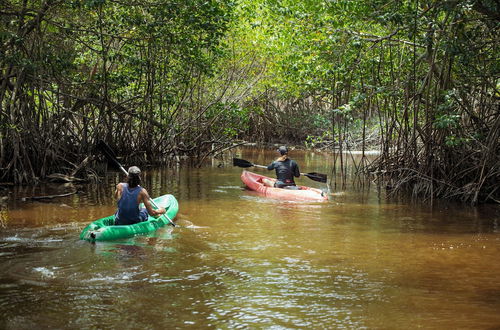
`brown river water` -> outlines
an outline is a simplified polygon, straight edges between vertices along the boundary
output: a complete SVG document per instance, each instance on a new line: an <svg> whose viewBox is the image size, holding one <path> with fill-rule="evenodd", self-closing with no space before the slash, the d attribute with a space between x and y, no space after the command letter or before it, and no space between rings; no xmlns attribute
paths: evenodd
<svg viewBox="0 0 500 330"><path fill-rule="evenodd" d="M172 328L215 329L252 328L293 329L302 328L331 329L500 329L500 209L495 206L468 207L450 203L390 200L374 184L361 191L350 186L342 190L333 190L332 199L325 203L284 202L262 197L245 189L239 177L242 169L211 159L202 168L152 169L144 170L144 185L152 195L173 194L179 200L178 227L164 227L151 234L113 242L91 243L79 240L80 231L93 220L112 214L115 209L112 193L121 176L118 172L110 172L97 184L78 185L78 194L45 201L23 200L23 197L64 193L74 188L53 184L36 187L20 187L1 192L0 213L0 329L168 329ZM331 173L332 158L330 154L295 151L290 155L300 163L302 172ZM276 155L272 150L241 149L234 156L267 165ZM321 188L322 184L301 176L296 183ZM259 173L274 174L261 169L253 169Z"/></svg>

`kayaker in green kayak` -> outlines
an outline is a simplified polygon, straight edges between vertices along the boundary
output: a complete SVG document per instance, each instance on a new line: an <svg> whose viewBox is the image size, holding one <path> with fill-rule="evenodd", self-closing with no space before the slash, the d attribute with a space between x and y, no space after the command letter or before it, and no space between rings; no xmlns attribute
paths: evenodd
<svg viewBox="0 0 500 330"><path fill-rule="evenodd" d="M271 170L275 169L277 178L276 180L263 179L262 181L266 186L279 188L294 189L298 189L295 184L294 177L300 177L300 171L297 162L288 157L288 149L285 145L276 150L281 154L274 162L267 166L267 170Z"/></svg>
<svg viewBox="0 0 500 330"><path fill-rule="evenodd" d="M118 201L118 209L115 215L115 225L128 225L140 222L146 221L149 215L156 217L166 212L165 208L161 207L155 210L152 206L147 190L140 186L141 181L140 170L137 166L131 166L128 170L127 182L119 183L116 187L115 196ZM139 208L139 204L144 203L145 208Z"/></svg>

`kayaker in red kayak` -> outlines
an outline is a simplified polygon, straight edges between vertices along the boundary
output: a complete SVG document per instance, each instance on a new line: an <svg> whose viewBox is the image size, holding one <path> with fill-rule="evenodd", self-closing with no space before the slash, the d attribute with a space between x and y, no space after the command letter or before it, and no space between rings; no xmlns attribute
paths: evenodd
<svg viewBox="0 0 500 330"><path fill-rule="evenodd" d="M292 189L298 189L294 181L294 177L300 177L300 172L298 164L293 160L288 157L288 149L286 146L282 146L277 150L280 154L280 157L275 160L274 162L267 166L267 170L271 170L275 169L277 179L275 180L263 179L262 182L267 186L272 187Z"/></svg>
<svg viewBox="0 0 500 330"><path fill-rule="evenodd" d="M148 192L140 186L141 181L140 170L137 166L131 166L128 170L127 182L119 183L116 187L115 196L118 201L118 209L115 215L115 225L128 225L148 220L148 214L157 217L166 212L165 208L161 207L155 210L152 206ZM139 203L144 203L145 208L139 208Z"/></svg>

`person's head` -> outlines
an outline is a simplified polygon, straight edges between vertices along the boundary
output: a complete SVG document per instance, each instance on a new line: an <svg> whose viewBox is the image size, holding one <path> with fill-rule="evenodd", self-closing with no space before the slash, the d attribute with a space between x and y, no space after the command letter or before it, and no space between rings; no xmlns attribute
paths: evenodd
<svg viewBox="0 0 500 330"><path fill-rule="evenodd" d="M133 188L139 185L140 185L141 181L140 173L141 173L140 169L136 166L133 166L129 168L128 171L127 181L130 187Z"/></svg>
<svg viewBox="0 0 500 330"><path fill-rule="evenodd" d="M288 154L288 148L285 146L280 146L277 151L282 155L280 156L286 155L284 154Z"/></svg>
<svg viewBox="0 0 500 330"><path fill-rule="evenodd" d="M280 158L279 156L278 161L283 161L287 159L288 157L288 148L285 146L280 146L277 150L277 151L280 155Z"/></svg>

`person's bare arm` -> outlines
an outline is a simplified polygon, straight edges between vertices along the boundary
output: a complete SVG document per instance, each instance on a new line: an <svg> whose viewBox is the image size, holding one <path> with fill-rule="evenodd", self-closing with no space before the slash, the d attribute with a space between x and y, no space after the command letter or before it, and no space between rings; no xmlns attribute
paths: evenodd
<svg viewBox="0 0 500 330"><path fill-rule="evenodd" d="M121 198L123 190L123 187L121 183L120 183L118 184L117 184L115 192L115 197L117 201L118 199L118 202Z"/></svg>
<svg viewBox="0 0 500 330"><path fill-rule="evenodd" d="M145 206L148 212L148 214L154 217L157 217L166 212L166 210L162 207L159 208L155 210L151 204L149 195L146 189L142 189L139 196L142 202Z"/></svg>

